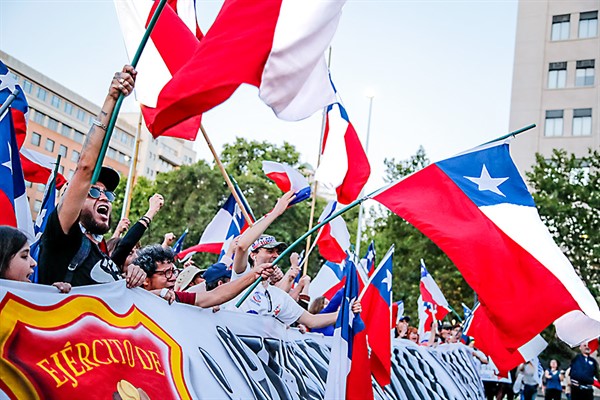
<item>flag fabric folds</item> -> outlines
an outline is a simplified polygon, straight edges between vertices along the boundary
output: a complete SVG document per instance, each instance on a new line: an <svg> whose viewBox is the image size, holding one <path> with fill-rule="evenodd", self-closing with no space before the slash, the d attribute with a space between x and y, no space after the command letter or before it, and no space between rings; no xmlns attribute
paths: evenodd
<svg viewBox="0 0 600 400"><path fill-rule="evenodd" d="M351 305L357 298L359 293L358 280L355 263L351 262L346 264L344 271L346 282L344 289L344 295L335 326L329 366L327 375L325 396L325 400L350 399L373 399L373 394L365 327L360 314L354 314L351 310Z"/></svg>
<svg viewBox="0 0 600 400"><path fill-rule="evenodd" d="M20 154L21 163L25 180L34 183L44 183L49 182L52 177L54 180L54 167L57 160L33 150L21 147ZM56 176L56 186L59 190L63 185L67 183L67 179L62 174L58 173Z"/></svg>
<svg viewBox="0 0 600 400"><path fill-rule="evenodd" d="M28 104L23 90L18 83L16 78L8 69L4 63L0 59L0 104L4 104L8 97L17 90L19 91L11 104L10 111L12 115L12 122L14 129L18 148L20 148L25 140L27 128L28 110L29 112Z"/></svg>
<svg viewBox="0 0 600 400"><path fill-rule="evenodd" d="M474 309L466 320L463 326L465 334L475 338L478 349L482 351L487 355L491 357L499 372L499 376L508 377L508 372L519 365L536 357L546 348L547 343L539 334L527 343L523 345L515 351L511 351L507 349L507 345L502 338L497 327L492 323L487 314L485 309L479 304Z"/></svg>
<svg viewBox="0 0 600 400"><path fill-rule="evenodd" d="M334 263L327 260L321 267L318 273L311 281L309 288L309 296L313 299L322 296L326 297L330 301L337 291L344 287L345 282L344 265L345 262L341 263Z"/></svg>
<svg viewBox="0 0 600 400"><path fill-rule="evenodd" d="M0 225L8 225L17 228L28 235L29 239L34 239L33 226L20 159L18 146L14 129L12 122L12 113L8 110L0 119L0 210Z"/></svg>
<svg viewBox="0 0 600 400"><path fill-rule="evenodd" d="M273 181L278 187L281 190L285 193L293 189L295 196L294 200L289 204L293 205L310 198L311 190L308 180L297 170L287 164L270 161L263 161L262 166L263 170L267 177Z"/></svg>
<svg viewBox="0 0 600 400"><path fill-rule="evenodd" d="M177 256L178 259L182 259L192 252L206 252L220 254L222 250L232 239L240 234L246 227L246 221L234 197L230 194L226 201L206 228L203 233L198 244L181 251Z"/></svg>
<svg viewBox="0 0 600 400"><path fill-rule="evenodd" d="M443 250L458 268L467 282L475 291L490 320L498 329L498 333L509 350L514 351L530 341L553 321L559 338L573 346L596 337L600 329L600 311L593 297L577 275L569 261L554 242L551 235L542 222L529 192L510 156L509 140L487 144L434 164L376 193L372 197L419 229Z"/></svg>
<svg viewBox="0 0 600 400"><path fill-rule="evenodd" d="M371 241L364 256L360 261L360 263L369 276L371 276L375 270L376 255L374 241Z"/></svg>
<svg viewBox="0 0 600 400"><path fill-rule="evenodd" d="M191 0L169 0L162 12L152 32L136 68L138 72L135 91L137 99L140 103L145 122L150 132L156 137L161 135L175 137L194 141L199 130L201 121L201 112L197 112L158 132L154 128L154 123L158 98L161 91L165 86L193 55L203 35L196 20L195 3ZM136 52L149 22L159 1L137 0L115 0L114 2L130 61Z"/></svg>
<svg viewBox="0 0 600 400"><path fill-rule="evenodd" d="M173 251L176 255L180 253L183 249L183 244L186 237L188 233L189 229L187 227L184 232L182 234L177 240L173 246Z"/></svg>
<svg viewBox="0 0 600 400"><path fill-rule="evenodd" d="M174 73L173 77L161 90L155 107L152 111L153 119L150 129L154 135L159 135L174 126L206 111L227 100L243 82L258 87L260 98L271 107L279 118L287 120L299 120L307 117L336 100L330 83L324 54L336 30L344 1L334 2L322 0L280 0L255 2L242 0L226 0L214 22L187 63Z"/></svg>
<svg viewBox="0 0 600 400"><path fill-rule="evenodd" d="M350 236L345 222L340 215L326 224L322 227L316 241L318 246L319 252L326 260L336 263L340 263L345 260L347 256L346 252L350 247ZM337 210L338 203L332 200L325 208L319 219L319 223L334 214Z"/></svg>
<svg viewBox="0 0 600 400"><path fill-rule="evenodd" d="M391 332L390 328L391 322L392 288L392 261L394 249L392 246L375 270L365 287L361 302L363 310L361 314L366 327L367 337L368 343L371 350L370 357L370 367L372 375L382 387L390 383L391 356Z"/></svg>
<svg viewBox="0 0 600 400"><path fill-rule="evenodd" d="M420 290L420 294L428 310L428 313L435 313L438 321L444 318L450 311L448 303L445 297L432 277L427 270L424 262L421 258L421 269Z"/></svg>
<svg viewBox="0 0 600 400"><path fill-rule="evenodd" d="M319 166L315 174L315 179L327 187L335 190L337 195L337 201L343 204L348 204L357 199L360 194L370 175L370 165L366 154L355 130L349 119L345 108L338 102L328 106L327 110L324 135L321 152L322 156Z"/></svg>
<svg viewBox="0 0 600 400"><path fill-rule="evenodd" d="M400 300L392 303L391 312L391 328L393 329L404 315L404 304L402 300Z"/></svg>

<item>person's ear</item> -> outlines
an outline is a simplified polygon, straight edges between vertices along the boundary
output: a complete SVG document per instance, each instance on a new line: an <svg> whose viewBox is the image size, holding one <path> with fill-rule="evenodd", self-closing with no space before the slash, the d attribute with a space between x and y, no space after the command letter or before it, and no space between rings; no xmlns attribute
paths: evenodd
<svg viewBox="0 0 600 400"><path fill-rule="evenodd" d="M146 277L143 283L142 282L142 287L146 290L151 290L149 289L151 285L151 281L149 277Z"/></svg>

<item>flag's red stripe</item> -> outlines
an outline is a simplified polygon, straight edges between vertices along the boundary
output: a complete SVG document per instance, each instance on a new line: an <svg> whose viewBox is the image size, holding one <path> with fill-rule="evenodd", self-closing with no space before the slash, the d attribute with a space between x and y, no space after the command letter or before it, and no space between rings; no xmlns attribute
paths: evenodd
<svg viewBox="0 0 600 400"><path fill-rule="evenodd" d="M327 260L336 263L340 263L345 260L346 256L344 249L340 246L338 242L331 234L331 226L328 222L322 229L322 232L318 240L318 249L320 254Z"/></svg>
<svg viewBox="0 0 600 400"><path fill-rule="evenodd" d="M510 349L515 349L526 343L559 317L570 311L579 309L578 305L563 284L543 265L497 227L436 165L431 165L417 174L413 175L374 197L378 201L419 229L442 249L456 265L469 285L478 293L480 301L490 312L489 318L498 326L500 332Z"/></svg>
<svg viewBox="0 0 600 400"><path fill-rule="evenodd" d="M17 227L17 222L15 213L13 205L7 195L0 189L0 208L3 212L0 212L0 225L6 225L10 226Z"/></svg>
<svg viewBox="0 0 600 400"><path fill-rule="evenodd" d="M348 157L348 169L341 186L336 189L338 202L345 204L349 204L358 198L362 189L366 183L371 173L370 165L368 159L356 132L351 123L349 124L344 138Z"/></svg>
<svg viewBox="0 0 600 400"><path fill-rule="evenodd" d="M370 362L372 374L380 385L384 386L390 383L391 357L391 334L389 321L391 320L390 308L386 302L382 297L379 291L374 285L370 285L364 295L361 302L363 310L361 314L366 327L368 342L371 349L371 358Z"/></svg>
<svg viewBox="0 0 600 400"><path fill-rule="evenodd" d="M291 183L287 174L288 173L282 172L268 172L270 173L266 174L268 178L275 182L279 189L283 191L284 193L289 191L291 188Z"/></svg>

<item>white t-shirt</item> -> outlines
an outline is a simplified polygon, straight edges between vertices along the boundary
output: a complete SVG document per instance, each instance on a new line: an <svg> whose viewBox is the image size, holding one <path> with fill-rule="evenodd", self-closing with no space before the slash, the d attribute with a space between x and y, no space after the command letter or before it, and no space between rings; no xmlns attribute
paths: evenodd
<svg viewBox="0 0 600 400"><path fill-rule="evenodd" d="M226 309L241 312L274 317L286 325L290 325L298 320L305 310L291 297L287 293L280 289L265 282L257 286L240 307L236 309L235 305L242 296L244 292L228 303L225 307Z"/></svg>

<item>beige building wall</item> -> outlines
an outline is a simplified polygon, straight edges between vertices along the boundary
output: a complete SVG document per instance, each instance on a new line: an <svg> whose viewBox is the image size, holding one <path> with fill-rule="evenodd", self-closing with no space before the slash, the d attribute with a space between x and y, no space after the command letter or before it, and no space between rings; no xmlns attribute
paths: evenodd
<svg viewBox="0 0 600 400"><path fill-rule="evenodd" d="M600 0L578 0L560 1L538 0L522 0L519 2L510 119L510 132L535 122L537 129L517 136L512 150L514 159L521 171L529 170L535 161L535 153L538 152L548 157L554 148L561 148L581 156L586 154L588 148L598 149L600 145L600 95L598 70L600 66L600 43L597 12L600 8ZM595 64L593 71L593 83L583 86L576 82L577 64L587 60L593 60ZM566 77L563 87L555 87L548 78L556 78L557 72L550 72L551 63L566 63ZM563 111L562 132L556 136L549 136L553 124L558 122L547 120L547 111ZM577 135L573 125L581 122L588 123L581 115L586 113L585 109L591 109L591 129L585 131L585 135ZM583 21L583 28L595 27L595 33L589 35L590 30L580 36L580 25ZM596 11L595 21L586 18L593 17ZM563 29L562 37L556 34ZM568 26L563 22L568 18ZM553 28L556 33L553 39Z"/></svg>
<svg viewBox="0 0 600 400"><path fill-rule="evenodd" d="M25 93L29 106L27 136L23 146L30 149L56 159L60 152L62 156L59 171L69 180L75 170L81 149L91 125L91 120L96 118L100 107L0 50L0 58L14 75ZM143 124L136 176L144 176L154 181L158 172L165 172L183 165L195 162L196 156L192 142L171 138L161 138L154 140ZM120 113L104 162L119 172L121 176L121 187L124 191L126 182L138 128L139 113ZM34 220L41 205L45 185L27 183L27 192Z"/></svg>

